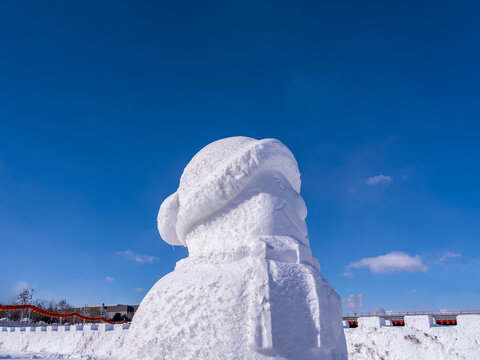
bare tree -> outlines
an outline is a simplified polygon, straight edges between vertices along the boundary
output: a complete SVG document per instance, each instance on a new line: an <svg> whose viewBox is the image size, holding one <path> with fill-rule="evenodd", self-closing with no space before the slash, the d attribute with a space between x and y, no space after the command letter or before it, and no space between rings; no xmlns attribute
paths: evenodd
<svg viewBox="0 0 480 360"><path fill-rule="evenodd" d="M88 305L85 305L82 309L81 313L83 313L81 314L87 317L91 314L89 314L89 310ZM83 324L87 323L85 322L87 321L83 320Z"/></svg>
<svg viewBox="0 0 480 360"><path fill-rule="evenodd" d="M58 310L61 314L65 314L66 312L71 306L67 301L66 299L63 299L59 301L57 305ZM63 321L63 318L60 318L60 322L62 325Z"/></svg>
<svg viewBox="0 0 480 360"><path fill-rule="evenodd" d="M49 318L47 316L37 313L32 313L32 319L34 322L45 321L43 322L48 322ZM36 299L32 301L32 304L38 308L41 309L45 310L46 308L46 300Z"/></svg>
<svg viewBox="0 0 480 360"><path fill-rule="evenodd" d="M17 296L17 299L21 306L22 305L26 305L30 304L33 296L34 289L33 288L31 289L25 289L20 292ZM21 320L23 320L24 310L22 310L21 313ZM30 315L30 310L28 312Z"/></svg>
<svg viewBox="0 0 480 360"><path fill-rule="evenodd" d="M60 313L65 313L67 309L71 308L72 306L68 303L66 299L63 299L59 301L57 306Z"/></svg>
<svg viewBox="0 0 480 360"><path fill-rule="evenodd" d="M22 305L26 305L30 303L33 296L34 289L33 288L31 289L25 289L20 292L17 296L17 299L21 306Z"/></svg>

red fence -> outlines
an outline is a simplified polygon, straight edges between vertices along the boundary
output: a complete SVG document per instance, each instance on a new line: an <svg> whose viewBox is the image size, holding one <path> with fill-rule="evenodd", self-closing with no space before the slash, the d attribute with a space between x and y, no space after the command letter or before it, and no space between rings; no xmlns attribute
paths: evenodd
<svg viewBox="0 0 480 360"><path fill-rule="evenodd" d="M92 321L96 322L101 321L110 324L123 324L130 323L126 321L118 322L113 322L106 319L102 317L93 318L85 316L75 312L71 313L62 314L49 312L32 305L0 305L0 310L1 311L30 310L43 315L55 318L67 318L76 317L88 321Z"/></svg>
<svg viewBox="0 0 480 360"><path fill-rule="evenodd" d="M451 326L457 325L457 321L454 319L449 319L443 320L443 319L441 320L436 320L436 324L438 325L442 325Z"/></svg>

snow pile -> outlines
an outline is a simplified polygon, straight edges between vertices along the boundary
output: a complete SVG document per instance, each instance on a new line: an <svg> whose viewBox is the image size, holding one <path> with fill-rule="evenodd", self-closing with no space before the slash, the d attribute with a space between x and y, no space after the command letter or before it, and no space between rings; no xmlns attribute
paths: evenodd
<svg viewBox="0 0 480 360"><path fill-rule="evenodd" d="M89 356L64 355L56 354L41 353L23 352L14 352L10 351L0 350L0 359L19 360L42 359L57 359L80 360L96 360L96 358Z"/></svg>
<svg viewBox="0 0 480 360"><path fill-rule="evenodd" d="M454 359L475 360L479 358L478 353L480 341L480 315L462 315L457 318L458 326L435 326L430 316L411 316L405 318L406 327L393 327L387 322L375 317L359 318L359 327L354 329L345 329L348 351L350 360L416 360L433 360ZM0 349L9 349L0 351L0 359L80 359L85 360L116 359L115 351L123 342L129 331L120 326L90 325L83 327L38 327L32 332L30 327L22 328L0 328Z"/></svg>
<svg viewBox="0 0 480 360"><path fill-rule="evenodd" d="M18 352L24 352L48 354L62 354L61 358L74 358L82 356L86 358L110 358L123 342L128 325L121 325L95 324L93 325L53 326L37 327L0 327L0 349Z"/></svg>
<svg viewBox="0 0 480 360"><path fill-rule="evenodd" d="M434 326L431 316L405 316L405 327L384 325L382 320L374 317L358 319L359 327L345 329L349 356L350 360L436 360L457 359L472 360L479 359L480 339L480 315L459 315L457 318L458 326Z"/></svg>
<svg viewBox="0 0 480 360"><path fill-rule="evenodd" d="M257 140L244 137L235 137L217 141L202 149L185 168L178 191L165 200L159 211L158 227L163 239L170 244L188 246L189 257L178 262L174 271L159 280L142 301L125 339L124 345L117 354L120 359L346 359L346 346L341 318L341 305L339 297L321 275L319 265L310 250L305 218L307 214L305 203L300 195L300 176L295 159L286 146L274 139Z"/></svg>

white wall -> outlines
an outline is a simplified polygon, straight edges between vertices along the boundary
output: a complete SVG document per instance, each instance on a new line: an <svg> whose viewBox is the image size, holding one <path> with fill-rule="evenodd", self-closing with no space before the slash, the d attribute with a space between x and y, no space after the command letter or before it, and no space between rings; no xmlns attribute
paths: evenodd
<svg viewBox="0 0 480 360"><path fill-rule="evenodd" d="M92 325L88 324L86 325L31 327L0 327L0 348L13 351L44 352L60 354L94 355L104 357L112 356L117 347L123 342L124 336L128 329L128 325L112 325L106 324Z"/></svg>
<svg viewBox="0 0 480 360"><path fill-rule="evenodd" d="M359 328L344 328L346 336L350 360L380 359L389 360L426 360L459 359L472 360L480 359L480 315L462 315L457 317L458 326L436 326L430 316L411 316L405 317L405 327L393 327L378 317L358 318ZM28 327L4 328L0 327L0 348L13 351L46 352L60 354L92 355L100 357L114 357L116 349L123 343L128 325L103 325L69 326L53 326L32 328Z"/></svg>

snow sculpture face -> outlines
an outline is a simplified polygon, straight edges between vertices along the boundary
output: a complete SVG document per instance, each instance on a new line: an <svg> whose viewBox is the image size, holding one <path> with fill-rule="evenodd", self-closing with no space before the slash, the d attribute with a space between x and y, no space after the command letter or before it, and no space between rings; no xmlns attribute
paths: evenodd
<svg viewBox="0 0 480 360"><path fill-rule="evenodd" d="M238 203L246 202L248 205L248 210L255 215L255 223L251 224L251 227L245 229L251 234L262 236L293 236L299 239L307 238L307 230L305 220L307 213L307 209L302 197L295 191L287 180L280 172L274 171L269 171L255 176L251 180L237 197L232 202L232 206L242 206Z"/></svg>
<svg viewBox="0 0 480 360"><path fill-rule="evenodd" d="M296 162L292 154L285 145L274 139L257 140L244 137L235 137L217 141L207 146L198 153L186 167L180 181L179 189L163 202L158 215L158 228L163 239L169 244L187 246L191 256L238 250L250 252L257 247L258 239L274 238L281 239L285 237L298 244L308 246L308 235L305 220L307 213L305 204L300 194L300 176Z"/></svg>

